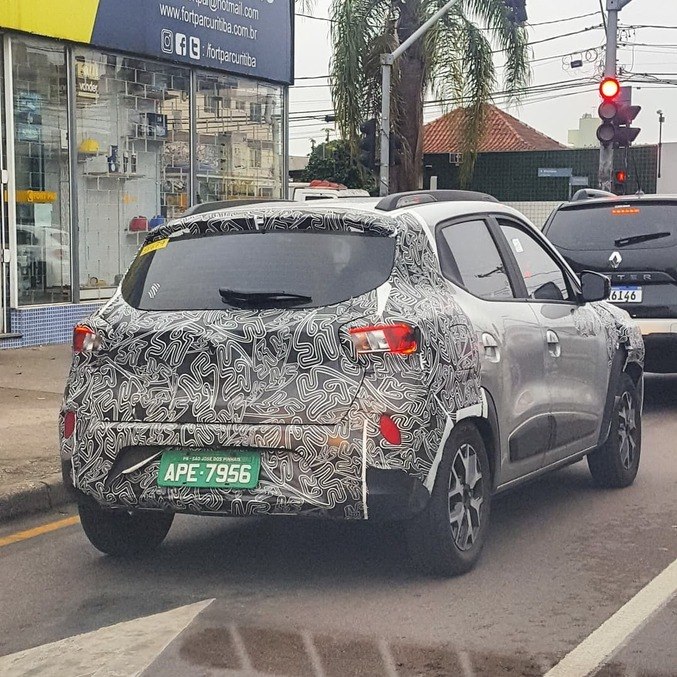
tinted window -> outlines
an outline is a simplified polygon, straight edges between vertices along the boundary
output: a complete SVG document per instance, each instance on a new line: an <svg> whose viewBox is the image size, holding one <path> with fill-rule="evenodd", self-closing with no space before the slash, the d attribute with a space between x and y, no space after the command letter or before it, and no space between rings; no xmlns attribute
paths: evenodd
<svg viewBox="0 0 677 677"><path fill-rule="evenodd" d="M558 247L571 250L611 250L621 246L626 249L664 248L677 245L677 204L667 204L643 202L630 202L624 204L606 205L572 209L562 209L557 212L547 230L548 239ZM644 235L656 236L646 240L636 237ZM628 238L637 238L639 241L622 242Z"/></svg>
<svg viewBox="0 0 677 677"><path fill-rule="evenodd" d="M473 294L488 299L510 298L514 296L503 262L484 221L478 220L459 223L444 228L442 232L443 238L451 253L448 266L444 265L445 256L441 255L446 276L460 284Z"/></svg>
<svg viewBox="0 0 677 677"><path fill-rule="evenodd" d="M343 301L375 289L389 278L394 262L395 240L391 238L349 233L296 231L254 231L204 236L191 236L169 240L165 247L138 256L124 280L122 290L125 300L133 306L145 310L180 310L223 309L229 307L219 290L227 290L243 294L283 294L310 297L310 301L292 301L293 307L319 307ZM289 299L282 303L274 299L258 300L258 307L290 306Z"/></svg>
<svg viewBox="0 0 677 677"><path fill-rule="evenodd" d="M564 274L555 259L531 235L521 229L503 222L500 227L516 260L525 283L529 298L544 300L569 300L569 294Z"/></svg>

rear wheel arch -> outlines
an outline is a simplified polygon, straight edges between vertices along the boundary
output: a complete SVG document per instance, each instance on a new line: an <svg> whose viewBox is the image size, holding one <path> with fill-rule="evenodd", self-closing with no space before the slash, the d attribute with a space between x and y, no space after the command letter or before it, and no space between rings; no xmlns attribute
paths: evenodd
<svg viewBox="0 0 677 677"><path fill-rule="evenodd" d="M501 456L499 427L497 410L494 400L489 391L482 389L486 397L487 408L486 417L471 417L462 420L473 423L477 428L484 442L490 467L492 483L492 489L495 489L500 467L500 460Z"/></svg>

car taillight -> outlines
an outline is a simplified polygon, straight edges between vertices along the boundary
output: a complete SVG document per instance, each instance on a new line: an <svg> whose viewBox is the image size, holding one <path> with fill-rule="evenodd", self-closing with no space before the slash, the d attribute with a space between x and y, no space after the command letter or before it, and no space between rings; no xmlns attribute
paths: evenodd
<svg viewBox="0 0 677 677"><path fill-rule="evenodd" d="M401 433L397 424L391 417L386 414L382 414L380 418L379 425L380 433L386 441L393 445L401 445Z"/></svg>
<svg viewBox="0 0 677 677"><path fill-rule="evenodd" d="M407 355L417 352L418 344L415 328L406 323L398 323L389 325L379 325L350 328L349 332L358 354L377 353L391 353Z"/></svg>
<svg viewBox="0 0 677 677"><path fill-rule="evenodd" d="M67 411L64 416L64 426L63 433L65 439L70 439L74 433L76 421L76 416L75 412L71 411Z"/></svg>
<svg viewBox="0 0 677 677"><path fill-rule="evenodd" d="M77 325L74 327L73 338L73 352L76 354L84 352L91 352L97 350L101 345L101 338L94 330L84 325Z"/></svg>

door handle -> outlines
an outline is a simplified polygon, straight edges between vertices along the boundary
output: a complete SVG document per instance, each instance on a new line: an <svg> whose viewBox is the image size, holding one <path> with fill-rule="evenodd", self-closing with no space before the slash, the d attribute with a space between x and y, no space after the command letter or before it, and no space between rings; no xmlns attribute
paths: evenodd
<svg viewBox="0 0 677 677"><path fill-rule="evenodd" d="M486 332L482 334L482 342L484 349L485 356L487 360L493 363L498 363L500 360L500 352L498 343L493 335Z"/></svg>
<svg viewBox="0 0 677 677"><path fill-rule="evenodd" d="M552 330L547 330L546 335L546 340L548 347L549 354L553 357L558 358L561 354L561 347L559 339L557 334Z"/></svg>

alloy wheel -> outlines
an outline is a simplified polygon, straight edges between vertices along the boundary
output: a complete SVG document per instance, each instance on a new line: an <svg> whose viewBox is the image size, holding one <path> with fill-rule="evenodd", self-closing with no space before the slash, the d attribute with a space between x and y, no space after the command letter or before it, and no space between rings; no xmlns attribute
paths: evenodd
<svg viewBox="0 0 677 677"><path fill-rule="evenodd" d="M618 434L619 438L619 446L621 461L625 470L630 469L635 459L637 446L637 432L636 409L631 393L625 391L621 397L618 414L619 418Z"/></svg>
<svg viewBox="0 0 677 677"><path fill-rule="evenodd" d="M476 451L471 445L466 443L459 447L452 462L448 492L449 519L455 544L462 551L470 550L479 536L481 520L481 508L484 501L482 474Z"/></svg>

